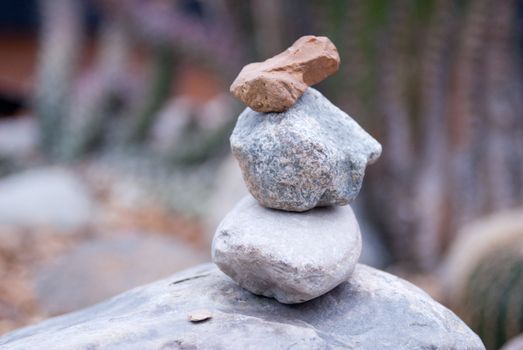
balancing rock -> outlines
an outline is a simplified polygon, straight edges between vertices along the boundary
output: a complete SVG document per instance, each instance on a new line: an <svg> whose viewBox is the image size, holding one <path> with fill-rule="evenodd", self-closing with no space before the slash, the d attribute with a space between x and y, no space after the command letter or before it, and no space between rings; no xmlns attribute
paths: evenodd
<svg viewBox="0 0 523 350"><path fill-rule="evenodd" d="M305 213L297 213L273 210L263 207L251 196L247 196L230 212L220 224L214 237L212 250L213 260L220 269L244 288L255 294L272 297L285 304L304 302L324 294L349 278L353 271L361 252L361 238L359 226L350 206L342 207L317 208Z"/></svg>
<svg viewBox="0 0 523 350"><path fill-rule="evenodd" d="M340 57L334 44L326 37L304 36L297 40L293 45L283 52L263 62L251 63L244 67L230 87L231 93L254 110L260 112L283 112L293 105L309 86L316 84L337 71L340 63Z"/></svg>
<svg viewBox="0 0 523 350"><path fill-rule="evenodd" d="M240 116L230 139L232 151L239 163L247 187L252 195L264 206L289 211L305 211L318 206L345 205L351 202L359 193L367 164L374 162L381 155L381 145L364 130L349 116L334 105L315 89L309 88L299 100L287 112L263 114L246 108Z"/></svg>

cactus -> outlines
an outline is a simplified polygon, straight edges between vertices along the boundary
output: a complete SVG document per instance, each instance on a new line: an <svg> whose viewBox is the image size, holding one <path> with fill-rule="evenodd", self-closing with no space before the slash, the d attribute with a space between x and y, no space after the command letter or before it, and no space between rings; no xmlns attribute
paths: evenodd
<svg viewBox="0 0 523 350"><path fill-rule="evenodd" d="M130 125L129 133L126 140L128 142L141 142L145 139L156 116L170 94L173 78L174 58L172 50L169 46L159 45L153 49L150 75L148 80L144 98L141 104L137 108Z"/></svg>
<svg viewBox="0 0 523 350"><path fill-rule="evenodd" d="M122 75L124 66L121 59L125 57L130 39L144 43L151 53L151 70L141 97L136 98L137 105L124 101L123 109L130 115L130 120L116 129L126 129L114 143L142 143L146 137L157 113L169 96L173 78L174 57L197 59L202 63L214 67L216 72L229 79L235 73L242 51L235 43L235 29L224 2L219 0L200 4L207 21L197 20L175 6L137 1L127 1L95 2L101 12L100 58L90 74L92 79L77 80L75 76L84 31L81 1L75 0L59 0L49 1L41 0L42 23L38 78L35 100L36 113L39 117L43 149L50 159L67 160L76 159L86 154L112 124L106 121L114 114L113 105L114 96L119 94L117 83ZM118 59L103 56L107 52Z"/></svg>
<svg viewBox="0 0 523 350"><path fill-rule="evenodd" d="M42 24L40 34L40 52L38 62L38 74L35 101L35 108L39 119L41 143L45 153L53 159L59 156L60 143L63 132L63 126L67 119L74 74L76 68L83 35L82 24L81 6L79 0L55 0L51 1L41 0L40 4Z"/></svg>
<svg viewBox="0 0 523 350"><path fill-rule="evenodd" d="M66 160L77 159L93 149L101 141L106 127L110 127L106 121L117 113L117 101L126 102L124 96L122 82L125 78L128 66L130 46L129 34L120 18L116 17L102 23L98 37L97 59L95 65L78 84L78 92L72 97L73 101L69 110L69 121L65 126L66 132L61 143L61 153Z"/></svg>
<svg viewBox="0 0 523 350"><path fill-rule="evenodd" d="M360 101L356 108L369 129L384 145L383 161L368 176L367 186L363 194L390 244L393 254L406 269L432 270L463 223L497 210L523 204L521 133L523 129L523 118L516 118L521 102L519 84L521 77L517 63L521 53L515 50L515 38L518 34L514 27L515 1L509 0L498 6L493 0L454 2L446 0L388 2L381 0L370 0L348 5L347 18L358 17L345 25L346 49L340 57L353 57L358 69L351 69L359 84L345 84L349 90L339 89L337 99L346 99L346 95L358 96Z"/></svg>
<svg viewBox="0 0 523 350"><path fill-rule="evenodd" d="M471 271L460 298L457 302L459 306L458 313L462 318L482 339L487 349L499 349L505 342L523 331L523 237L521 240L508 247L499 248L482 258L475 268Z"/></svg>
<svg viewBox="0 0 523 350"><path fill-rule="evenodd" d="M463 223L496 210L523 204L523 118L518 118L522 99L521 59L523 52L517 48L522 35L517 26L522 20L520 4L512 0L500 2L485 0L453 2L449 0L410 1L362 0L291 1L280 4L275 2L221 0L189 2L199 10L184 11L185 2L128 0L94 1L100 5L102 22L120 16L131 39L152 52L152 75L139 96L125 100L122 124L115 127L109 123L108 100L103 92L83 102L90 108L84 108L71 97L73 74L82 33L79 0L42 1L43 25L36 107L40 122L43 147L51 157L56 157L61 147L67 148L72 158L83 156L101 135L109 130L124 133L124 147L134 142L144 146L151 125L169 94L174 59L189 60L212 67L227 84L246 60L247 52L255 52L252 37L262 38L281 31L283 36L267 47L266 52L275 51L281 40L290 41L311 28L334 39L339 48L343 63L339 78L320 86L329 90L327 95L356 117L385 145L384 158L369 175L362 195L389 242L393 253L403 267L425 270L433 269ZM213 140L220 137L217 132L197 149L177 149L169 158L181 162L199 161L216 148ZM268 29L255 24L258 7L287 19L267 33L255 32ZM75 108L88 123L78 128ZM64 142L64 133L69 133L74 146Z"/></svg>
<svg viewBox="0 0 523 350"><path fill-rule="evenodd" d="M183 165L189 165L203 162L216 155L223 154L229 149L228 138L231 133L234 126L235 120L230 121L216 128L205 130L200 127L194 125L187 129L179 142L177 142L170 156L172 163Z"/></svg>
<svg viewBox="0 0 523 350"><path fill-rule="evenodd" d="M480 336L488 349L497 349L512 337L523 331L523 208L519 208L494 214L475 221L462 228L458 234L458 238L452 245L445 263L442 267L440 276L446 293L446 299L451 308Z"/></svg>

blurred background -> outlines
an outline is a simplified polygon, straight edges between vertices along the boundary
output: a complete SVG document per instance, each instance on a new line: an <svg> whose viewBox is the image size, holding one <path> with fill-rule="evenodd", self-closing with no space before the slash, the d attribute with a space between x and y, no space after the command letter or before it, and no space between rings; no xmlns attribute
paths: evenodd
<svg viewBox="0 0 523 350"><path fill-rule="evenodd" d="M385 147L381 160L368 168L362 192L354 204L364 237L363 262L407 278L456 312L481 336L488 349L497 349L523 330L523 0L317 0L25 0L0 2L0 282L0 334L45 318L85 307L130 288L169 275L181 269L210 260L209 247L216 225L246 192L238 166L229 151L228 137L243 106L228 93L228 86L245 64L265 59L284 50L303 34L326 35L337 45L342 61L340 71L317 87L372 134Z"/></svg>

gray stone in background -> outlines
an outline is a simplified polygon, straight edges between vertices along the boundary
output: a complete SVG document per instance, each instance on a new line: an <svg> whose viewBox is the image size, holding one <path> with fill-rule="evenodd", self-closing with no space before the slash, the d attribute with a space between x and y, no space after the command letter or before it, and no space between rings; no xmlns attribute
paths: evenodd
<svg viewBox="0 0 523 350"><path fill-rule="evenodd" d="M453 313L432 299L420 289L390 274L362 265L357 265L352 278L329 293L310 302L291 306L281 304L272 299L255 296L238 286L214 266L209 264L194 268L149 285L132 290L91 308L45 321L39 324L18 330L0 338L0 346L3 350L24 349L201 349L308 349L393 349L397 350L428 349L485 349L480 339ZM201 309L210 311L212 318L198 323L188 322L188 315Z"/></svg>
<svg viewBox="0 0 523 350"><path fill-rule="evenodd" d="M360 199L352 203L351 206L358 221L362 237L362 252L358 262L376 268L383 269L391 264L391 255L383 237L373 224L371 218L368 217L368 213L364 209L364 205Z"/></svg>
<svg viewBox="0 0 523 350"><path fill-rule="evenodd" d="M361 253L361 238L358 224L350 207L337 207L317 208L305 213L279 211L263 207L250 195L242 200L224 219L217 229L212 248L213 261L228 275L241 286L255 294L272 297L283 303L298 303L310 300L329 291L350 277Z"/></svg>
<svg viewBox="0 0 523 350"><path fill-rule="evenodd" d="M208 202L204 217L206 243L209 242L209 251L214 234L219 224L229 211L233 209L239 201L249 193L243 181L241 172L236 160L232 155L228 155L223 161L216 174L215 184Z"/></svg>
<svg viewBox="0 0 523 350"><path fill-rule="evenodd" d="M329 101L315 89L309 88L299 100L288 111L281 113L259 113L247 108L240 116L230 139L233 154L238 159L247 187L252 194L263 206L290 211L304 211L318 206L337 205L347 205L359 194L366 166L377 159L381 153L381 145L359 126L355 121Z"/></svg>
<svg viewBox="0 0 523 350"><path fill-rule="evenodd" d="M145 233L139 234L122 233L120 237L91 241L82 244L41 269L36 277L36 296L40 309L50 315L55 315L80 309L94 304L129 289L167 276L173 273L208 260L193 248L180 241Z"/></svg>
<svg viewBox="0 0 523 350"><path fill-rule="evenodd" d="M67 230L79 229L90 222L94 213L95 205L90 193L82 181L72 172L64 168L56 167L51 167L27 170L0 180L0 225L28 226L45 225Z"/></svg>
<svg viewBox="0 0 523 350"><path fill-rule="evenodd" d="M16 117L18 118L0 120L0 156L21 159L27 159L36 154L38 149L39 141L37 119L29 117Z"/></svg>
<svg viewBox="0 0 523 350"><path fill-rule="evenodd" d="M521 334L518 336L513 338L502 347L501 350L522 350L523 348L523 334Z"/></svg>

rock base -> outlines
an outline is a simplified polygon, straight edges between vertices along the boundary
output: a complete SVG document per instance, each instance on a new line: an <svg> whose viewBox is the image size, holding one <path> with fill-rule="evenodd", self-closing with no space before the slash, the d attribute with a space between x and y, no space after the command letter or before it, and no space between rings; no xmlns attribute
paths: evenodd
<svg viewBox="0 0 523 350"><path fill-rule="evenodd" d="M88 309L48 320L36 325L15 331L0 338L0 347L4 350L19 349L260 349L405 349L485 349L480 340L457 316L416 287L394 276L363 265L357 265L352 278L329 293L306 303L290 306L281 304L273 299L255 296L237 285L212 264L199 266L146 286L134 289ZM202 309L210 311L212 317L200 322L190 322L187 315Z"/></svg>

